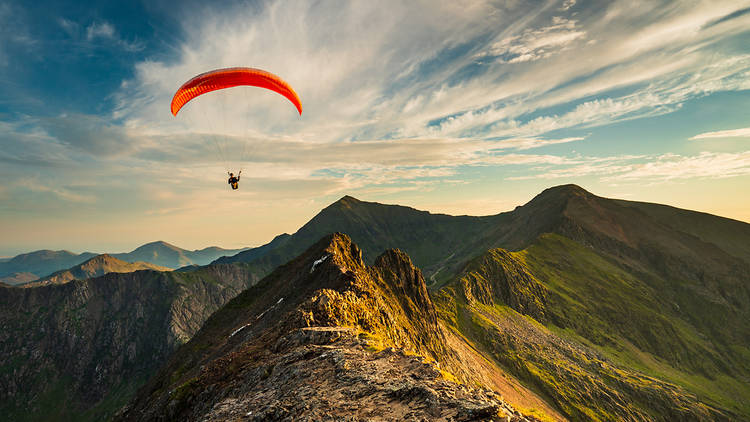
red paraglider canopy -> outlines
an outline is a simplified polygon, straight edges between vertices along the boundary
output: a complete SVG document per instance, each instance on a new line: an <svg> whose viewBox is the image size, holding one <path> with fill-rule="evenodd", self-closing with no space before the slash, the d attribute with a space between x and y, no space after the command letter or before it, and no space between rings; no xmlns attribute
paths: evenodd
<svg viewBox="0 0 750 422"><path fill-rule="evenodd" d="M213 70L194 77L182 85L174 95L171 104L171 112L175 117L183 106L194 98L212 91L238 86L254 86L269 89L282 95L294 104L301 116L302 110L301 100L290 85L279 77L271 73L259 69L251 68L237 67Z"/></svg>

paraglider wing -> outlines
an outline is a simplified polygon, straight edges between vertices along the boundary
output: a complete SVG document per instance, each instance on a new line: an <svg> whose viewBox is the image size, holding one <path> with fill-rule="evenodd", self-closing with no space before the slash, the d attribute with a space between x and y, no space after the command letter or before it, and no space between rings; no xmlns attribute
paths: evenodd
<svg viewBox="0 0 750 422"><path fill-rule="evenodd" d="M279 77L271 73L259 69L239 67L214 70L198 75L183 84L176 92L171 103L171 112L175 117L183 106L194 98L212 91L239 86L254 86L269 89L282 95L294 104L301 116L302 110L301 100L290 85Z"/></svg>

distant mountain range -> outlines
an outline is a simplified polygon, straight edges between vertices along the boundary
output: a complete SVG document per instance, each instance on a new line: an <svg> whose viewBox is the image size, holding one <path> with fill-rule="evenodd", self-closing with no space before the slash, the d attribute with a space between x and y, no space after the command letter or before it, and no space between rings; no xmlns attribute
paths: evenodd
<svg viewBox="0 0 750 422"><path fill-rule="evenodd" d="M80 264L100 254L89 252L78 254L67 251L40 250L16 256L0 263L0 281L6 284L15 285L30 282L49 275L54 272L67 269ZM146 262L158 266L173 269L191 265L204 265L224 255L233 255L245 249L224 249L217 247L209 247L195 251L186 250L162 241L158 241L143 245L128 253L113 253L107 255L126 262Z"/></svg>
<svg viewBox="0 0 750 422"><path fill-rule="evenodd" d="M347 196L328 206L295 233L280 235L268 244L216 260L208 266L164 273L149 271L107 275L82 282L25 289L0 287L0 413L18 420L104 420L116 414L115 420L255 420L367 418L542 421L565 420L733 421L750 419L750 224L706 214L661 205L602 198L572 184L547 189L523 206L495 216L476 217L433 214L407 207L360 201Z"/></svg>
<svg viewBox="0 0 750 422"><path fill-rule="evenodd" d="M62 284L74 280L83 280L100 276L109 273L127 273L141 270L172 271L172 269L140 261L130 263L116 258L106 254L102 254L94 257L81 264L72 267L68 269L55 272L47 276L32 282L19 285L26 288L52 284Z"/></svg>

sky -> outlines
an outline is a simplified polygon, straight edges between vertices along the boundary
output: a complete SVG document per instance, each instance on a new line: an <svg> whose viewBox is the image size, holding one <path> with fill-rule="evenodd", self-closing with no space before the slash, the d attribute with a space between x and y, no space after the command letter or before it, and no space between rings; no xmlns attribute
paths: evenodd
<svg viewBox="0 0 750 422"><path fill-rule="evenodd" d="M282 232L292 233L330 203L347 194L362 200L405 205L437 213L487 215L511 210L550 186L574 183L600 196L661 203L750 222L750 1L582 1L325 1L148 2L0 1L0 257L40 249L105 252L125 252L149 241L163 240L190 250L215 245L229 248L261 245ZM261 88L243 87L214 92L190 101L176 117L170 113L170 100L181 83L208 70L237 66L261 68L280 76L296 90L304 106L302 115L282 96ZM239 191L229 189L226 172L242 169Z"/></svg>

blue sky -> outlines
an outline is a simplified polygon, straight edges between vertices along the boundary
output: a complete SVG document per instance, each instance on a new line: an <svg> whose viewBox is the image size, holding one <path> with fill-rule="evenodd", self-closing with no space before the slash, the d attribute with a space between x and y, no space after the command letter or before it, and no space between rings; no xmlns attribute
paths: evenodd
<svg viewBox="0 0 750 422"><path fill-rule="evenodd" d="M454 214L493 214L515 208L548 186L574 182L598 195L664 203L750 222L750 1L527 1L376 2L300 1L210 3L134 2L0 2L0 211L0 256L41 248L118 252L159 238L190 249L213 245L232 247L262 244L280 232L292 232L326 205L344 195ZM184 81L207 70L233 66L257 67L276 73L293 85L305 107L301 118L283 97L257 88L240 88L210 94L190 102L176 118L169 113L170 98ZM225 184L225 171L243 169L242 189L232 193Z"/></svg>

